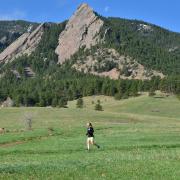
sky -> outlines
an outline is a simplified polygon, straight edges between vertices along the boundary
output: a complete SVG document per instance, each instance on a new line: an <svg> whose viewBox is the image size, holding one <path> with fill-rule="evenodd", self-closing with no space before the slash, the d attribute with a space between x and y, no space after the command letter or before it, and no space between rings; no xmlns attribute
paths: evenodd
<svg viewBox="0 0 180 180"><path fill-rule="evenodd" d="M176 32L180 32L180 0L0 0L0 20L16 20L18 19L31 21L36 22L61 22L69 18L80 4L84 2L88 3L95 11L102 15L106 17L118 17L130 19L134 19L141 20L158 25L165 28Z"/></svg>

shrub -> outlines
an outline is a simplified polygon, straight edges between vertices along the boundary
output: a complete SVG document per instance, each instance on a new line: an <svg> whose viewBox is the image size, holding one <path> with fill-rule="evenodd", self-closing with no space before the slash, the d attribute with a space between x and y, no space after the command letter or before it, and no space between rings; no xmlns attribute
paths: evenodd
<svg viewBox="0 0 180 180"><path fill-rule="evenodd" d="M177 97L180 101L180 94L178 94Z"/></svg>
<svg viewBox="0 0 180 180"><path fill-rule="evenodd" d="M152 88L149 92L149 96L151 97L156 95L154 88L153 90Z"/></svg>
<svg viewBox="0 0 180 180"><path fill-rule="evenodd" d="M103 111L102 104L101 106L100 100L98 100L96 105L95 106L95 110L98 111Z"/></svg>
<svg viewBox="0 0 180 180"><path fill-rule="evenodd" d="M61 97L58 103L59 107L62 108L67 108L67 98L63 97Z"/></svg>
<svg viewBox="0 0 180 180"><path fill-rule="evenodd" d="M116 99L114 100L118 100L122 99L122 94L120 93L116 93L114 97Z"/></svg>
<svg viewBox="0 0 180 180"><path fill-rule="evenodd" d="M79 108L83 108L84 103L82 98L79 98L77 101L76 107Z"/></svg>

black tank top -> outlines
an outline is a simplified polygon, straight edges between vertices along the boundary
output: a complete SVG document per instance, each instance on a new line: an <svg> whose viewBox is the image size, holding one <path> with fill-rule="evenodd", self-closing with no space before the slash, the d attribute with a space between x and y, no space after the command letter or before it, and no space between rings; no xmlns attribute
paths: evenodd
<svg viewBox="0 0 180 180"><path fill-rule="evenodd" d="M85 134L89 137L94 137L94 131L93 127L89 127L88 129L87 127L87 134Z"/></svg>

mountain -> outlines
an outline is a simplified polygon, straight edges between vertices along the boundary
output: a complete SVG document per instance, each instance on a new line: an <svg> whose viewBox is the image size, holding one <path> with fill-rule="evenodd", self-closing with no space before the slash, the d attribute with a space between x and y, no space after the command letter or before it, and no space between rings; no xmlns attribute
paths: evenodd
<svg viewBox="0 0 180 180"><path fill-rule="evenodd" d="M11 42L0 54L0 101L4 100L9 97L14 100L16 106L23 105L30 105L45 106L50 105L64 107L67 101L79 98L79 97L100 94L114 96L118 99L127 97L137 95L138 91L153 91L157 89L169 92L180 93L180 34L172 32L152 24L135 20L129 20L118 18L106 18L101 16L86 4L81 4L69 20L61 23L50 23L36 24L25 22L26 26L16 29L16 21L12 22L13 26L6 30L8 33L11 29L15 28L19 36L10 38L9 42Z"/></svg>
<svg viewBox="0 0 180 180"><path fill-rule="evenodd" d="M130 20L115 18L107 18L109 19L104 19L105 23L102 32L103 32L102 37L106 31L106 47L112 47L117 50L121 54L123 54L132 57L136 60L147 68L157 70L161 72L166 75L176 74L180 74L179 67L180 69L180 33L175 33L154 25L140 21L134 20Z"/></svg>
<svg viewBox="0 0 180 180"><path fill-rule="evenodd" d="M27 32L24 33L17 39L4 50L0 55L0 62L5 63L6 63L10 60L11 61L13 61L13 59L17 58L23 55L24 54L30 55L36 48L41 40L43 34L44 24L40 24L34 31L32 26L30 26L27 31Z"/></svg>
<svg viewBox="0 0 180 180"><path fill-rule="evenodd" d="M19 21L0 21L0 52L4 50L7 47L14 41L23 34L28 31L29 28L33 29L37 27L38 23L34 23L25 21L17 20Z"/></svg>
<svg viewBox="0 0 180 180"><path fill-rule="evenodd" d="M62 63L66 60L71 58L70 57L74 54L81 48L84 46L87 48L89 48L92 46L97 44L100 39L97 35L98 33L99 35L100 30L103 25L103 21L99 18L95 14L91 8L86 4L82 4L70 19L67 24L64 31L60 34L59 39L59 44L56 50L56 52L58 55L59 60L58 63Z"/></svg>
<svg viewBox="0 0 180 180"><path fill-rule="evenodd" d="M82 72L87 73L87 72L101 76L107 76L113 79L123 78L126 79L149 79L154 76L159 76L162 78L170 74L175 74L179 73L180 63L179 64L180 54L180 34L172 32L151 24L135 20L129 20L117 18L106 18L102 17L95 12L86 4L81 4L67 23L64 30L60 34L58 39L59 43L55 50L55 51L58 56L58 63L63 63L68 60L73 60L71 67ZM30 54L38 45L44 30L41 29L40 35L36 37L28 32L23 34L0 54L0 62L6 62L11 61L17 57L26 54ZM35 38L32 40L35 44L29 43L28 36ZM79 55L78 53L80 49L84 49L84 54ZM22 32L21 28L18 33ZM73 56L75 55L76 59Z"/></svg>
<svg viewBox="0 0 180 180"><path fill-rule="evenodd" d="M103 32L103 38L100 37L100 32L105 24L105 20L101 19L87 4L82 4L70 19L67 24L64 31L60 34L59 39L59 44L56 50L59 59L58 63L62 63L67 60L71 58L74 54L78 52L80 48L84 48L85 51L91 51L91 47L96 45L105 43L106 34L108 29ZM142 65L137 62L137 60L130 56L125 57L124 54L120 53L116 50L114 48L98 47L95 52L91 52L87 53L81 57L76 57L76 62L71 66L74 68L83 72L87 73L87 72L98 75L103 76L107 76L113 79L124 78L133 79L131 78L138 79L148 79L154 76L160 76L162 79L164 76L163 74L152 70L148 70Z"/></svg>
<svg viewBox="0 0 180 180"><path fill-rule="evenodd" d="M168 74L179 74L180 62L180 33L174 33L154 25L140 21L134 20L128 20L117 18L105 18L100 16L85 4L79 8L69 21L65 29L59 37L59 44L58 48L61 53L59 53L59 62L62 62L66 59L74 59L74 64L71 65L82 72L89 72L94 74L107 75L112 78L117 77L115 78L143 79L147 79L157 75L162 78ZM78 52L79 48L83 48L86 53L79 55ZM76 52L76 58L69 57ZM108 55L108 52L115 52ZM96 23L96 28L92 27ZM94 34L92 34L92 29L94 29ZM92 48L88 47L92 46Z"/></svg>

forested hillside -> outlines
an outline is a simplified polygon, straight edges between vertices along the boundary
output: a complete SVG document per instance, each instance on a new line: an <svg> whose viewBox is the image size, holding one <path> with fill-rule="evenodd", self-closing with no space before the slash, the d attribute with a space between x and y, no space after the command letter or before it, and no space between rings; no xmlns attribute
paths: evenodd
<svg viewBox="0 0 180 180"><path fill-rule="evenodd" d="M58 63L58 56L55 52L59 42L58 41L59 36L62 32L67 31L67 21L58 24L52 23L44 23L44 31L41 40L36 49L29 56L25 55L18 57L11 62L0 65L0 103L9 97L13 99L15 106L53 106L66 107L67 101L80 98L84 96L99 95L104 95L113 96L117 99L127 98L130 96L138 96L139 92L144 91L149 91L152 96L157 89L168 93L180 94L180 34L169 31L148 23L134 20L128 20L117 18L106 18L100 17L104 22L99 34L101 39L97 44L87 49L85 45L81 47L78 51L63 63ZM11 22L0 22L0 38L12 36L1 45L1 50L24 32L31 30L39 25L37 24L21 21L15 21ZM119 75L116 80L108 77L96 76L100 74L90 73L92 69L99 73L111 71L115 68L119 68L123 64L121 74L124 78L123 80ZM144 74L148 79L135 79L131 73L138 75L138 67L144 68ZM85 63L83 65L87 69L86 73L80 71L77 67L77 62ZM163 73L163 77L158 76L154 76L154 70ZM89 32L86 28L84 36ZM90 57L92 62L86 60ZM95 58L98 63L94 63ZM70 49L64 49L68 51Z"/></svg>
<svg viewBox="0 0 180 180"><path fill-rule="evenodd" d="M89 96L93 95L102 94L110 96L115 96L116 99L127 98L130 96L137 96L139 91L153 91L157 89L160 89L168 92L171 91L175 92L179 91L179 86L175 85L176 86L171 87L171 81L167 79L160 80L159 78L154 78L150 81L134 80L111 80L107 78L98 77L94 75L85 74L72 69L70 61L62 65L57 65L57 56L54 50L57 45L58 41L57 35L64 29L66 22L63 23L58 25L56 24L46 24L45 32L39 46L34 53L28 57L27 56L23 56L6 65L1 67L0 90L0 97L1 101L5 100L9 95L14 101L16 106L24 105L27 106L46 106L50 105L54 106L65 107L67 103L67 100L71 100L76 99L83 96ZM28 77L25 73L25 68L27 67L31 68L34 72L36 77ZM16 70L19 72L19 76L18 76L11 70ZM172 79L176 79L175 77Z"/></svg>
<svg viewBox="0 0 180 180"><path fill-rule="evenodd" d="M104 46L107 47L116 49L119 53L125 55L130 56L137 60L141 64L150 69L158 70L166 74L170 75L174 74L175 75L180 74L180 33L175 33L154 25L140 21L134 20L129 20L117 18L102 18L105 23L101 32L101 36L106 40Z"/></svg>

